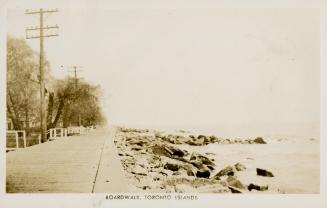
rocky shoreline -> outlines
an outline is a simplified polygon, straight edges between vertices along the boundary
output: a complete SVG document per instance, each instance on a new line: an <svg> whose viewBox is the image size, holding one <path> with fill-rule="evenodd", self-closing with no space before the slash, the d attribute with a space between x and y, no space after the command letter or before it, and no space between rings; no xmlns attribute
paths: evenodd
<svg viewBox="0 0 327 208"><path fill-rule="evenodd" d="M220 170L216 168L215 161L212 153L201 154L195 151L190 152L182 148L183 145L196 146L203 146L214 143L221 144L266 144L265 140L260 137L253 139L225 139L214 136L198 135L193 135L181 130L178 134L167 134L155 130L126 128L118 127L114 141L129 183L131 184L133 192L170 193L251 193L255 191L263 192L269 189L268 185L256 184L253 183L247 184L242 183L238 178L238 174L243 171L247 171L246 166L240 163L231 164ZM274 177L273 173L264 169L258 168L256 170L258 177Z"/></svg>

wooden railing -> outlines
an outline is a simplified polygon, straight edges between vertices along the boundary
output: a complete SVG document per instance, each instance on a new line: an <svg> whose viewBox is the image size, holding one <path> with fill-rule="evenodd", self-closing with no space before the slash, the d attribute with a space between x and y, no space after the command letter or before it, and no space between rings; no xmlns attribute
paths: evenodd
<svg viewBox="0 0 327 208"><path fill-rule="evenodd" d="M20 148L19 147L19 135L21 134L23 138L23 146L25 149L26 145L26 135L25 130L7 130L7 134L14 134L15 136L16 145L16 149ZM6 148L9 149L13 149L11 148Z"/></svg>
<svg viewBox="0 0 327 208"><path fill-rule="evenodd" d="M59 138L67 137L68 133L67 134L68 130L65 128L51 128L53 129L49 129L47 132L47 135L49 135L49 140L51 140Z"/></svg>

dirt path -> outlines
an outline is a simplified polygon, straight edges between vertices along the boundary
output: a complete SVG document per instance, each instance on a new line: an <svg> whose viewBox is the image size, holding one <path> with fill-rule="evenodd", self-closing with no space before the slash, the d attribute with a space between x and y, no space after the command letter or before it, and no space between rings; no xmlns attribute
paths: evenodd
<svg viewBox="0 0 327 208"><path fill-rule="evenodd" d="M113 143L112 138L114 134L113 129L100 129L81 136L74 136L57 140L7 153L6 155L7 159L6 164L7 185L6 190L9 193L32 193L36 192L55 193L69 193L116 192L128 192L127 187L118 156L116 148Z"/></svg>

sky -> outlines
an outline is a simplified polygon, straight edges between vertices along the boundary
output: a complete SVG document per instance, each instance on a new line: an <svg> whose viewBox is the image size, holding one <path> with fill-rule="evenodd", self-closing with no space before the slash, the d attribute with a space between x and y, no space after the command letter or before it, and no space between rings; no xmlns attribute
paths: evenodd
<svg viewBox="0 0 327 208"><path fill-rule="evenodd" d="M79 5L58 1L43 8L59 8L59 12L48 15L45 20L46 25L59 24L59 37L47 38L45 42L46 57L50 61L52 73L59 78L68 75L66 67L74 65L83 66L79 75L95 84L100 84L103 90L103 107L109 123L130 126L160 127L209 129L235 135L270 134L282 135L297 134L304 136L319 137L319 13L313 9L250 9L175 7L133 7L115 6L85 1ZM25 9L36 9L28 4L17 4L7 11L7 33L15 37L25 38L25 27L38 26L38 16L24 14ZM39 44L37 39L27 40L30 46L37 51Z"/></svg>

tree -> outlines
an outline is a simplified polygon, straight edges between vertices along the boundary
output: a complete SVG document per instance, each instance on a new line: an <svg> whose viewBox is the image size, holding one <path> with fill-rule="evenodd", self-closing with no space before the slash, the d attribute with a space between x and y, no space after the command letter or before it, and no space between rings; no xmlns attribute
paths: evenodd
<svg viewBox="0 0 327 208"><path fill-rule="evenodd" d="M38 54L29 47L23 39L14 38L9 36L7 40L7 117L11 119L15 129L20 130L22 129L29 130L29 122L31 119L39 121L40 119L39 111L40 105L40 91L39 76ZM93 125L98 124L104 121L99 101L101 95L100 86L94 86L79 78L77 88L75 84L77 80L70 78L59 80L51 76L50 71L50 63L46 61L45 74L45 78L47 81L46 92L48 104L47 111L47 128L49 129L58 126L59 121L63 121L64 127L71 125L76 125L76 121L77 115L81 115L83 125Z"/></svg>
<svg viewBox="0 0 327 208"><path fill-rule="evenodd" d="M82 125L93 125L102 123L104 120L99 101L100 91L100 86L94 86L80 79L76 88L75 78L67 78L63 80L57 80L54 86L54 93L50 95L49 99L48 112L48 128L53 128L58 125L59 120L62 120L64 128L70 125L78 125L78 115L80 115L82 119Z"/></svg>
<svg viewBox="0 0 327 208"><path fill-rule="evenodd" d="M25 128L29 128L29 121L30 117L35 115L37 111L37 107L38 95L39 86L34 82L38 82L32 79L34 78L37 72L38 66L36 61L37 59L37 55L26 43L23 39L16 39L8 36L7 45L7 115L12 121L15 129L23 129L23 123L20 121L24 120L26 125Z"/></svg>

